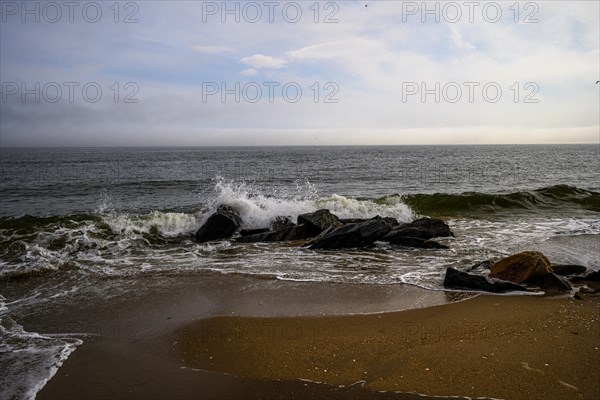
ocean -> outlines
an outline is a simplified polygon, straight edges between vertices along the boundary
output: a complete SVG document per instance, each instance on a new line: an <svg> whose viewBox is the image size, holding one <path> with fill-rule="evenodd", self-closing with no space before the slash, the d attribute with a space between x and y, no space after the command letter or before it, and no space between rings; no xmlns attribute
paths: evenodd
<svg viewBox="0 0 600 400"><path fill-rule="evenodd" d="M65 307L105 303L129 297L138 297L156 290L175 291L190 277L241 275L261 281L325 282L341 285L410 285L440 292L446 267L466 267L484 259L497 258L525 250L542 250L553 263L582 265L600 270L600 149L598 145L458 145L454 146L249 147L182 148L61 148L1 149L0 192L0 361L2 398L33 398L87 335L85 331L39 333L18 321L49 315ZM277 216L292 217L326 207L341 218L393 217L404 223L422 215L446 219L457 237L440 239L450 250L429 250L398 248L380 242L365 250L315 251L283 243L241 244L231 240L197 244L193 235L219 204L228 204L240 213L245 228L265 228Z"/></svg>

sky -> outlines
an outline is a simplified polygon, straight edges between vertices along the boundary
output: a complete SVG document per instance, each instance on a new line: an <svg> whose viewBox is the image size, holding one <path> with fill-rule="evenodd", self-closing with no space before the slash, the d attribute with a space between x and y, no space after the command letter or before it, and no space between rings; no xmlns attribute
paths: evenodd
<svg viewBox="0 0 600 400"><path fill-rule="evenodd" d="M24 2L0 1L0 147L31 146L135 146L342 145L582 143L600 143L600 16L600 1L477 2L345 1L217 1L144 1Z"/></svg>

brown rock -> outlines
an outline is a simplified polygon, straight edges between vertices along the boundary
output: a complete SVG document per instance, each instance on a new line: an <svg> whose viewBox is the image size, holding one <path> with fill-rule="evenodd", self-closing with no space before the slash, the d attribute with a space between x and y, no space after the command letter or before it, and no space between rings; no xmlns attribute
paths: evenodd
<svg viewBox="0 0 600 400"><path fill-rule="evenodd" d="M525 251L502 259L491 266L489 277L520 284L530 278L547 274L552 273L552 268L550 262L541 252L533 251Z"/></svg>

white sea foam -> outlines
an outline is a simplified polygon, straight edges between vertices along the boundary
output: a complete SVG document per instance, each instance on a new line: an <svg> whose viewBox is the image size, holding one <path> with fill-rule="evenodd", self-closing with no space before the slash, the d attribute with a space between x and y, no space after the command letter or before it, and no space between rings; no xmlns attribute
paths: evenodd
<svg viewBox="0 0 600 400"><path fill-rule="evenodd" d="M76 338L47 336L27 331L8 316L4 315L0 319L0 363L0 368L3 372L0 376L0 399L21 399L26 400L35 399L36 395L55 374L72 352L84 342Z"/></svg>
<svg viewBox="0 0 600 400"><path fill-rule="evenodd" d="M136 237L141 233L148 233L155 229L161 235L165 237L174 237L191 233L198 229L202 215L184 213L164 212L154 211L148 214L136 215L110 213L103 216L103 221L108 224L112 231L125 236Z"/></svg>
<svg viewBox="0 0 600 400"><path fill-rule="evenodd" d="M244 226L250 228L261 228L268 227L271 221L278 216L289 216L295 219L300 214L313 212L319 209L326 208L341 218L371 218L377 215L396 218L400 221L410 221L413 216L412 210L402 202L400 196L388 198L382 205L371 200L362 200L354 199L335 194L325 198L319 198L315 187L305 180L297 182L293 189L285 191L280 190L272 193L268 193L247 183L218 180L215 186L215 196L211 199L210 204L213 210L219 205L224 204L230 206L240 213Z"/></svg>

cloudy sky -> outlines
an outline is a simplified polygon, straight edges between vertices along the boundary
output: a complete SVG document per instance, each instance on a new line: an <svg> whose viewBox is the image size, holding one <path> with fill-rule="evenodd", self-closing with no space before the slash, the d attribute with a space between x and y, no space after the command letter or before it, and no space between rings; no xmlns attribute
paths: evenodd
<svg viewBox="0 0 600 400"><path fill-rule="evenodd" d="M0 146L237 145L436 144L457 143L598 143L600 139L600 64L600 1L480 2L413 2L391 1L203 2L144 1L115 3L111 1L81 2L3 2L0 26L0 65L1 81Z"/></svg>

